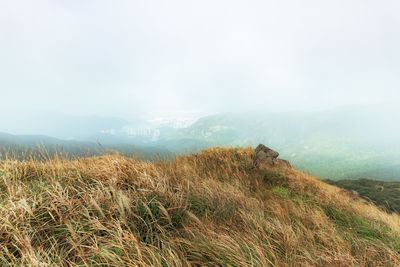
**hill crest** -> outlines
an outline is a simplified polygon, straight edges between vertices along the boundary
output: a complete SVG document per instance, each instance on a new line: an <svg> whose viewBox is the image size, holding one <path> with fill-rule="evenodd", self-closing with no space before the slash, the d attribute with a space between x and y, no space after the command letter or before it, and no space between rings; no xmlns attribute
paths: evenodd
<svg viewBox="0 0 400 267"><path fill-rule="evenodd" d="M69 160L57 158L47 162L33 161L0 161L0 174L1 206L0 213L0 261L5 265L56 265L63 266L86 265L195 266L291 266L295 265L324 266L398 266L400 262L400 215L388 214L362 199L348 196L339 189L296 170L284 167L260 169L255 166L254 161L256 154L252 148L210 148L200 153L152 163L115 155Z"/></svg>

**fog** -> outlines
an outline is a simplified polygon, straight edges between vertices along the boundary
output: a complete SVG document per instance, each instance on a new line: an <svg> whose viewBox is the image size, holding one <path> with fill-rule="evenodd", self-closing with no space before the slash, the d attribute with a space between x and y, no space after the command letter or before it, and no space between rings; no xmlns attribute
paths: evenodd
<svg viewBox="0 0 400 267"><path fill-rule="evenodd" d="M209 114L233 111L237 112L253 110L283 112L296 110L309 111L327 109L338 106L379 104L394 105L400 100L400 52L400 28L400 1L343 0L332 1L305 0L263 1L190 1L182 0L160 1L105 1L99 0L77 1L14 0L0 2L0 74L1 112L3 117L13 118L15 114L28 114L34 111L63 113L80 116L89 115L119 117L125 119L163 117L198 117Z"/></svg>

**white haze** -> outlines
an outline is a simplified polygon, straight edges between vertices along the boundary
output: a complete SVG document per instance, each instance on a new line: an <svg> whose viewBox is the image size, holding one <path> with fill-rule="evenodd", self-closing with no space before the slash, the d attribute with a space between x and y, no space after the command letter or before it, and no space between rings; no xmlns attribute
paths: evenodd
<svg viewBox="0 0 400 267"><path fill-rule="evenodd" d="M154 1L54 0L2 0L0 4L0 110L2 119L17 123L19 118L34 111L58 112L80 116L92 115L121 117L128 120L133 118L172 117L193 117L220 112L271 111L283 112L296 110L311 111L346 105L373 104L396 105L400 98L400 28L400 1L354 0L323 1L319 0L248 1L216 0L191 1L187 0Z"/></svg>

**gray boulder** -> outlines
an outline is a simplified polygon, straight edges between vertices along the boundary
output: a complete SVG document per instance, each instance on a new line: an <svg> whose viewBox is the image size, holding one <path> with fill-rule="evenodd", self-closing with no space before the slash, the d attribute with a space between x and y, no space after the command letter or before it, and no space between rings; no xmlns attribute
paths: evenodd
<svg viewBox="0 0 400 267"><path fill-rule="evenodd" d="M262 144L259 144L255 150L256 154L254 159L254 163L256 167L261 169L272 168L276 167L277 168L291 168L291 166L289 162L285 160L279 159L278 160L279 153L269 148Z"/></svg>
<svg viewBox="0 0 400 267"><path fill-rule="evenodd" d="M267 157L278 158L279 154L279 153L273 150L262 144L259 144L256 149L256 154L262 151L263 152L265 153Z"/></svg>
<svg viewBox="0 0 400 267"><path fill-rule="evenodd" d="M274 158L269 156L268 155L268 154L261 150L261 151L256 152L255 160L255 164L256 166L260 166L265 165L272 166L274 165L273 160L274 162Z"/></svg>

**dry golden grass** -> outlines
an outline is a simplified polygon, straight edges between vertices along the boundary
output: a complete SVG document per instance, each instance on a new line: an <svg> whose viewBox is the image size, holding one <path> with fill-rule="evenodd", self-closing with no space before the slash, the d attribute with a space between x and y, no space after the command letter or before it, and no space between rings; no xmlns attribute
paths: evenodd
<svg viewBox="0 0 400 267"><path fill-rule="evenodd" d="M173 161L162 161L155 163L147 163L115 155L78 159L71 161L60 158L45 161L21 161L5 160L0 163L0 264L6 266L245 266L400 266L400 216L388 214L368 203L343 193L339 189L292 169L256 170L253 165L254 152L251 148L241 149L227 149L213 148L196 155L178 157Z"/></svg>

